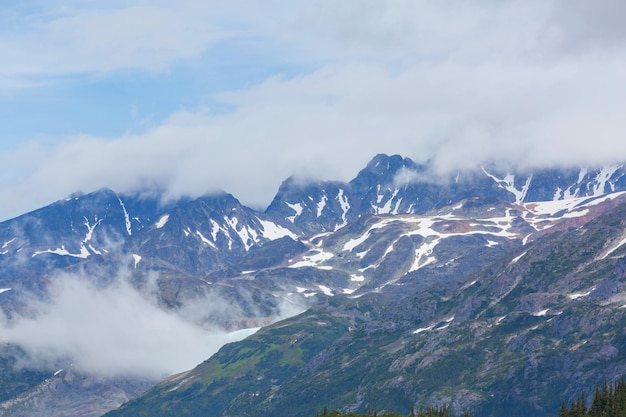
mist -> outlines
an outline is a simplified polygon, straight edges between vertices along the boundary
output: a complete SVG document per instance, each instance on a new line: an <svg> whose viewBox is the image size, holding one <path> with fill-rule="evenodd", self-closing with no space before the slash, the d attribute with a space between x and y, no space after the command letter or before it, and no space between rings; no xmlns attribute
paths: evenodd
<svg viewBox="0 0 626 417"><path fill-rule="evenodd" d="M86 373L109 377L126 376L157 378L190 369L208 358L226 343L243 339L258 329L251 329L229 332L216 326L207 325L203 319L207 313L219 308L225 316L233 306L213 296L196 299L183 306L180 313L166 311L158 306L155 293L146 290L138 291L127 280L128 275L122 270L113 282L103 287L91 283L88 278L79 274L63 274L53 278L47 299L30 299L30 313L13 319L0 318L0 330L3 341L18 345L27 352L27 359L20 365L31 368L54 368L70 362L76 369ZM293 308L285 314L294 314L301 311Z"/></svg>

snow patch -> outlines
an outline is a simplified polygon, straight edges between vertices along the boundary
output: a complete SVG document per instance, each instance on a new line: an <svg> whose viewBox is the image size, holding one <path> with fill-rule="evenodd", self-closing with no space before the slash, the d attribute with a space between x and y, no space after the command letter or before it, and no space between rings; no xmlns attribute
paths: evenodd
<svg viewBox="0 0 626 417"><path fill-rule="evenodd" d="M384 194L381 194L380 191L381 187L379 183L377 186L377 199L376 203L379 205L382 201L384 197Z"/></svg>
<svg viewBox="0 0 626 417"><path fill-rule="evenodd" d="M421 245L415 252L415 259L413 264L409 270L410 273L417 270L432 263L436 262L436 257L430 256L437 245L439 243L439 239L436 239L428 243Z"/></svg>
<svg viewBox="0 0 626 417"><path fill-rule="evenodd" d="M11 288L0 288L0 294L1 294L5 292L10 291L13 289Z"/></svg>
<svg viewBox="0 0 626 417"><path fill-rule="evenodd" d="M86 217L83 217L85 221L84 220L84 224L87 228L87 233L85 237L82 242L86 243L92 239L95 228L97 226L101 223L102 219L99 220L98 221L96 217L96 221L92 226L89 221Z"/></svg>
<svg viewBox="0 0 626 417"><path fill-rule="evenodd" d="M613 247L604 254L600 259L604 259L606 258L612 253L616 250L618 249L625 244L626 244L626 238L622 239L617 245Z"/></svg>
<svg viewBox="0 0 626 417"><path fill-rule="evenodd" d="M614 193L596 198L590 197L569 198L561 200L528 203L524 204L526 211L523 216L525 221L531 225L536 230L544 230L552 226L555 220L570 218L582 217L589 213L589 207L617 197L623 193Z"/></svg>
<svg viewBox="0 0 626 417"><path fill-rule="evenodd" d="M351 251L369 238L371 229L359 237L354 239L352 239L345 243L343 247L343 251Z"/></svg>
<svg viewBox="0 0 626 417"><path fill-rule="evenodd" d="M577 184L581 184L588 172L587 168L582 168L579 172L578 181L577 179Z"/></svg>
<svg viewBox="0 0 626 417"><path fill-rule="evenodd" d="M501 179L490 173L485 170L484 167L481 167L484 173L500 186L515 196L515 203L520 204L524 201L532 180L532 175L528 177L526 181L521 190L518 190L515 186L515 175L508 174L503 178Z"/></svg>
<svg viewBox="0 0 626 417"><path fill-rule="evenodd" d="M596 183L594 187L593 194L595 196L599 196L604 194L607 183L613 175L622 165L615 164L604 167L596 178ZM614 184L609 183L612 192L614 190Z"/></svg>
<svg viewBox="0 0 626 417"><path fill-rule="evenodd" d="M41 254L48 253L56 254L62 256L70 256L78 258L85 259L89 257L90 253L83 243L81 244L80 253L76 254L71 253L66 249L64 244L60 248L54 249L49 249L42 251L37 251L32 254L32 257L34 257Z"/></svg>
<svg viewBox="0 0 626 417"><path fill-rule="evenodd" d="M129 236L132 235L131 224L130 218L125 206L122 201L120 197L119 196L117 197L123 211L124 216L125 220L125 224L127 233Z"/></svg>
<svg viewBox="0 0 626 417"><path fill-rule="evenodd" d="M510 264L512 264L517 263L520 259L526 255L527 251L525 251L520 255L511 260Z"/></svg>
<svg viewBox="0 0 626 417"><path fill-rule="evenodd" d="M12 242L16 240L16 238L13 238L8 241L7 241L2 245L2 249L6 249Z"/></svg>
<svg viewBox="0 0 626 417"><path fill-rule="evenodd" d="M413 331L412 333L414 334L418 334L423 332L430 331L434 328L434 325L431 325L431 326L419 328Z"/></svg>
<svg viewBox="0 0 626 417"><path fill-rule="evenodd" d="M293 239L297 239L297 235L287 229L272 222L259 219L259 223L260 222L263 229L262 234L264 237L270 240L275 240L287 236Z"/></svg>
<svg viewBox="0 0 626 417"><path fill-rule="evenodd" d="M472 286L477 283L477 280L475 280L471 282L464 285L460 288L461 291L466 289Z"/></svg>
<svg viewBox="0 0 626 417"><path fill-rule="evenodd" d="M318 285L318 288L325 294L323 295L330 296L334 296L333 292L332 291L329 287L322 285Z"/></svg>
<svg viewBox="0 0 626 417"><path fill-rule="evenodd" d="M325 195L323 195L321 200L320 201L317 206L317 218L319 218L322 214L327 202L327 196Z"/></svg>
<svg viewBox="0 0 626 417"><path fill-rule="evenodd" d="M592 288L585 292L568 294L567 297L572 300L574 300L585 297L591 294L595 289L595 287L592 287Z"/></svg>
<svg viewBox="0 0 626 417"><path fill-rule="evenodd" d="M293 223L294 223L296 218L301 215L302 211L303 211L303 207L301 203L297 203L293 204L289 203L284 203L296 213L292 216L285 217L287 218L287 219Z"/></svg>
<svg viewBox="0 0 626 417"><path fill-rule="evenodd" d="M240 238L243 244L246 251L248 251L258 240L258 236L254 230L246 226L242 227L238 230L234 225L233 228ZM233 218L235 226L237 222L237 218Z"/></svg>
<svg viewBox="0 0 626 417"><path fill-rule="evenodd" d="M352 239L345 243L343 247L343 251L351 251L369 238L371 233L373 230L383 228L393 221L397 221L397 219L385 219L378 222L372 226L365 232L360 236L356 238ZM362 253L365 254L367 251Z"/></svg>
<svg viewBox="0 0 626 417"><path fill-rule="evenodd" d="M156 222L155 227L158 229L162 228L168 222L169 218L169 214L165 214Z"/></svg>
<svg viewBox="0 0 626 417"><path fill-rule="evenodd" d="M200 231L196 231L196 235L200 238L202 242L216 249L217 249L214 243L210 240L205 237Z"/></svg>
<svg viewBox="0 0 626 417"><path fill-rule="evenodd" d="M382 256L382 258L384 258L390 253L394 250L394 246L395 242L388 247Z"/></svg>
<svg viewBox="0 0 626 417"><path fill-rule="evenodd" d="M137 268L138 263L140 262L142 258L141 256L137 254L133 254L134 264L134 268Z"/></svg>
<svg viewBox="0 0 626 417"><path fill-rule="evenodd" d="M338 193L337 199L342 209L342 225L336 225L338 226L334 229L337 230L347 225L347 214L350 208L350 205L347 198L344 194L344 190L340 189Z"/></svg>
<svg viewBox="0 0 626 417"><path fill-rule="evenodd" d="M217 240L217 234L220 230L221 229L219 225L215 220L211 219L210 218L210 222L212 226L211 234L214 242L218 241Z"/></svg>
<svg viewBox="0 0 626 417"><path fill-rule="evenodd" d="M93 253L98 255L102 255L102 252L98 250L95 248L94 248L90 243L89 248ZM105 251L106 253L106 250Z"/></svg>
<svg viewBox="0 0 626 417"><path fill-rule="evenodd" d="M384 206L379 209L378 209L376 214L392 214L392 208L391 208L393 201L396 197L399 191L397 188L387 201ZM378 196L381 197L383 196ZM396 207L397 209L397 204Z"/></svg>
<svg viewBox="0 0 626 417"><path fill-rule="evenodd" d="M291 268L312 267L316 267L320 268L319 264L330 259L334 257L334 253L326 252L321 251L317 253L312 255L304 255L300 261L288 266Z"/></svg>

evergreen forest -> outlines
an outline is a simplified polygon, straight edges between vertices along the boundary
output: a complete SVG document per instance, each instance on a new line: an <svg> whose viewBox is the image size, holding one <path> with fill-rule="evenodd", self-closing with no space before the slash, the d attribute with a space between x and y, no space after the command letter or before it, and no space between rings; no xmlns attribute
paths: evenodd
<svg viewBox="0 0 626 417"><path fill-rule="evenodd" d="M626 417L626 383L623 377L617 382L609 384L605 382L601 388L597 386L591 404L588 408L584 392L577 401L571 403L569 407L564 403L562 405L558 415L560 417Z"/></svg>
<svg viewBox="0 0 626 417"><path fill-rule="evenodd" d="M572 402L569 407L564 401L558 414L558 417L626 417L626 382L623 377L618 381L610 384L605 382L601 387L597 387L592 400L588 407L584 391L577 401ZM330 412L325 408L321 414L316 414L315 417L449 417L452 415L449 408L445 407L433 407L416 411L412 410L408 416L392 412L377 413L373 411L365 414L349 413L343 413L337 410ZM470 413L466 411L461 415L464 417L471 417Z"/></svg>
<svg viewBox="0 0 626 417"><path fill-rule="evenodd" d="M379 413L372 411L365 414L359 414L351 412L349 413L343 413L337 410L330 412L325 408L321 414L316 414L316 417L406 417L404 415L392 412L387 412ZM450 417L451 415L449 407L430 407L417 411L412 410L408 416L409 417ZM472 417L469 412L463 413L463 417Z"/></svg>

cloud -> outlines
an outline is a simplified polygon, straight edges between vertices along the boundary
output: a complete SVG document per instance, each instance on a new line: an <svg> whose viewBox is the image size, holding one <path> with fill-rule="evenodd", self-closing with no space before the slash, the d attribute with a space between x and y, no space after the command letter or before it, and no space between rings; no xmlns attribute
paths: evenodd
<svg viewBox="0 0 626 417"><path fill-rule="evenodd" d="M50 288L50 300L31 302L30 307L32 312L29 316L0 321L3 339L21 346L28 354L30 359L25 366L46 367L70 360L77 369L84 372L105 376L135 376L155 378L189 369L206 359L226 343L238 340L250 334L253 330L230 333L218 328L211 328L199 323L206 313L214 309L227 307L216 298L199 299L192 305L187 306L183 315L164 311L150 298L149 294L141 293L128 284L123 272L113 283L104 287L98 287L90 282L87 277L67 274L56 277Z"/></svg>
<svg viewBox="0 0 626 417"><path fill-rule="evenodd" d="M214 42L233 36L229 31L211 23L209 15L217 6L201 1L182 1L173 6L171 2L158 1L154 2L133 1L126 4L119 2L78 2L72 1L62 5L57 2L36 6L26 12L17 6L13 9L5 9L0 15L10 24L11 36L0 39L0 53L5 64L0 70L0 77L21 78L66 76L74 73L100 74L116 71L134 69L154 71L163 71L176 61L200 57Z"/></svg>
<svg viewBox="0 0 626 417"><path fill-rule="evenodd" d="M554 2L547 20L548 24L544 32L552 42L550 46L552 51L557 48L569 54L582 53L597 53L606 50L612 51L619 49L624 50L626 38L626 29L623 24L620 17L626 13L626 4L619 0L604 0L592 3L582 0L559 0Z"/></svg>
<svg viewBox="0 0 626 417"><path fill-rule="evenodd" d="M377 153L399 153L419 161L433 160L438 171L455 170L489 160L529 167L548 165L598 164L626 160L626 123L623 116L626 93L622 69L626 67L623 24L615 19L623 6L616 0L594 2L592 10L582 2L522 0L450 2L392 1L317 1L301 5L296 3L248 1L245 7L231 7L188 0L177 11L164 3L134 3L126 8L112 7L107 13L84 12L87 19L94 17L93 34L84 35L86 50L91 45L103 52L94 58L69 58L65 72L91 61L88 71L107 71L116 68L158 68L184 56L196 56L211 43L226 45L219 31L206 33L196 27L206 20L210 27L235 28L238 45L268 53L262 59L277 64L294 63L292 71L276 72L260 83L240 85L209 97L222 111L201 103L173 113L144 132L105 138L94 133L61 137L52 145L44 146L34 143L1 154L0 200L4 202L0 218L8 218L80 190L87 191L106 186L128 192L152 183L167 188L171 196L198 195L221 189L232 193L244 203L264 209L285 177L296 174L323 179L349 180ZM119 37L133 41L114 54L118 34L99 35L104 20L128 16L128 24L120 29ZM53 20L68 34L73 8ZM149 36L158 25L160 12L169 26L159 36ZM135 28L134 23L145 12L154 18ZM104 55L112 57L111 67L99 61ZM76 24L79 32L91 30L91 25ZM256 65L228 56L237 65ZM199 36L187 45L185 36L193 37L197 29ZM68 47L69 55L80 49L77 45ZM52 30L49 21L41 30Z"/></svg>
<svg viewBox="0 0 626 417"><path fill-rule="evenodd" d="M34 208L79 190L88 191L106 186L122 191L129 191L151 183L157 183L168 189L172 196L201 194L221 189L231 192L245 203L261 208L268 204L283 179L301 170L316 178L350 180L376 152L399 153L421 161L432 158L441 170L462 168L491 159L529 166L602 163L626 158L626 122L622 116L625 93L620 70L626 63L621 58L611 62L584 61L554 65L548 69L497 64L474 66L416 66L394 75L374 65L346 65L326 67L306 77L271 79L251 89L221 95L221 99L236 106L237 110L225 115L213 115L202 111L177 113L159 126L143 134L110 139L82 136L65 140L45 151L35 144L0 158L13 176L1 179L0 198L5 202L3 215L18 214L27 202Z"/></svg>

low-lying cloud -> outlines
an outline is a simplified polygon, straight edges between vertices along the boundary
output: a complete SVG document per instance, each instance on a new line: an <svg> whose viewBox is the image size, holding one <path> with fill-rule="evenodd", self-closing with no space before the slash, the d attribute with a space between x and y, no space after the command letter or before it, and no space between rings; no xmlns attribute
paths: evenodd
<svg viewBox="0 0 626 417"><path fill-rule="evenodd" d="M208 358L226 343L239 340L255 331L251 329L230 333L216 326L211 327L202 322L202 309L226 308L224 303L218 306L203 304L201 299L195 300L195 304L188 307L184 314L165 311L157 305L149 292L139 291L129 284L123 274L112 283L104 287L96 286L83 276L65 274L53 280L47 301L31 300L29 307L31 312L28 316L0 320L2 340L19 345L27 352L29 358L23 365L29 367L51 367L71 361L74 367L84 372L105 376L135 376L155 378L189 369Z"/></svg>

